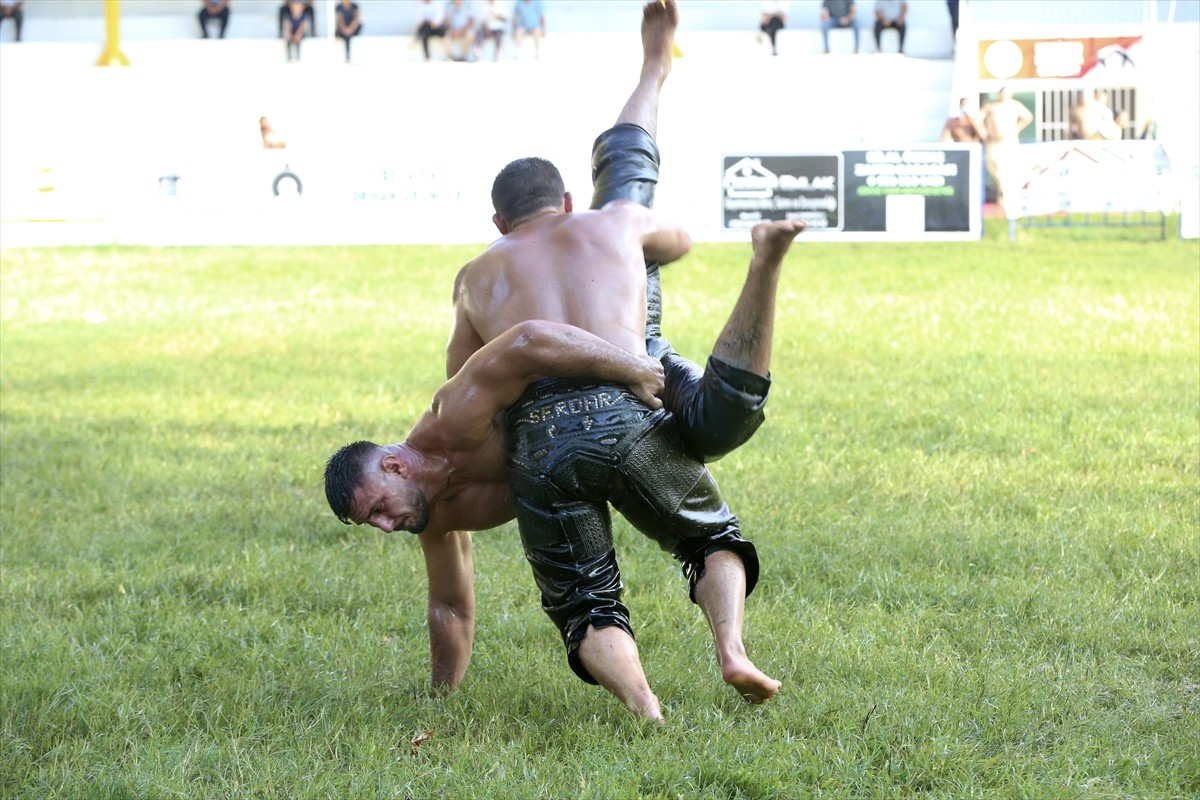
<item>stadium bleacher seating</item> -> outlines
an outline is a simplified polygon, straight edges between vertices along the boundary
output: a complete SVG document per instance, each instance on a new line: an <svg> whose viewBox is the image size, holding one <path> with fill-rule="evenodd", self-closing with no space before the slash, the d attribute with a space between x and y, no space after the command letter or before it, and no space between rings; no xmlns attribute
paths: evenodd
<svg viewBox="0 0 1200 800"><path fill-rule="evenodd" d="M947 58L952 46L940 3L911 22L908 49L913 58L867 57L837 60L838 81L828 81L829 63L821 60L815 8L806 26L800 3L793 3L794 24L780 33L777 64L757 37L756 4L710 1L689 4L677 40L690 63L724 66L731 77L756 69L754 80L791 80L803 88L806 110L834 109L824 122L829 126L848 116L853 123L858 113L845 102L849 94L873 108L912 141L936 137L950 104L953 66ZM181 0L126 0L121 7L121 49L135 69L197 73L219 64L222 70L273 68L284 61L277 25L278 0L234 0L226 39L200 39L196 14L199 4ZM0 47L0 66L22 75L95 64L104 44L104 0L58 0L27 5L23 43ZM636 63L638 39L630 35L629 20L638 18L642 0L554 0L548 7L550 33L542 45L541 60L550 63L566 61L592 71L608 63ZM354 42L354 63L361 67L391 70L423 65L421 50L411 34L416 16L416 0L358 0L364 19L364 34ZM342 64L341 44L329 35L327 11L333 4L317 0L317 36L304 41L300 69ZM864 130L854 132L854 141L862 141ZM514 58L508 41L505 61Z"/></svg>

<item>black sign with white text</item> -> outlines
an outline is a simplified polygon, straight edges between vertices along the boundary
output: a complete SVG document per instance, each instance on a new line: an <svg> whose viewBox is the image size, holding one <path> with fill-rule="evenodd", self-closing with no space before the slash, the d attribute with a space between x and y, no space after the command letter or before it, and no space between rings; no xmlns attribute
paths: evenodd
<svg viewBox="0 0 1200 800"><path fill-rule="evenodd" d="M723 177L723 209L724 227L728 229L748 228L761 221L788 220L803 220L809 230L841 230L841 156L837 154L815 155L744 157L725 157Z"/></svg>
<svg viewBox="0 0 1200 800"><path fill-rule="evenodd" d="M934 146L926 148L908 148L844 151L846 209L844 231L882 231L896 230L897 222L888 218L899 214L909 214L914 225L918 215L924 222L919 228L926 232L967 232L970 228L969 182L970 152Z"/></svg>
<svg viewBox="0 0 1200 800"><path fill-rule="evenodd" d="M982 152L977 145L935 144L871 149L842 150L835 153L785 155L735 155L723 157L722 194L724 230L746 229L761 221L803 219L809 233L861 234L868 239L972 238L981 235Z"/></svg>

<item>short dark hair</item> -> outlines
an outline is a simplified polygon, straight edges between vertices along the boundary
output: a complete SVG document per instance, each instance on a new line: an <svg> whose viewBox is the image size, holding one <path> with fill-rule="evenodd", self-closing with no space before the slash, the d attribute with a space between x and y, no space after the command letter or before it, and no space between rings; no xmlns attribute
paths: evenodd
<svg viewBox="0 0 1200 800"><path fill-rule="evenodd" d="M557 168L550 162L542 158L528 157L511 162L500 171L494 181L491 195L494 209L511 225L542 209L558 207L563 201L566 186Z"/></svg>
<svg viewBox="0 0 1200 800"><path fill-rule="evenodd" d="M363 482L365 456L379 448L377 444L363 439L344 446L331 456L326 464L324 476L326 497L331 509L340 521L346 524L354 524L350 516L354 492Z"/></svg>

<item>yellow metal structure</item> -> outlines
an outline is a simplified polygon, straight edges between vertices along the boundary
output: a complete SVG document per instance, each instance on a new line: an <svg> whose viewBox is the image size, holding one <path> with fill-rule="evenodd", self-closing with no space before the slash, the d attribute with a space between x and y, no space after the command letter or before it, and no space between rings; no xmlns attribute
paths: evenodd
<svg viewBox="0 0 1200 800"><path fill-rule="evenodd" d="M105 0L106 39L104 51L97 62L97 66L111 66L115 65L128 66L130 62L121 50L120 45L120 0Z"/></svg>

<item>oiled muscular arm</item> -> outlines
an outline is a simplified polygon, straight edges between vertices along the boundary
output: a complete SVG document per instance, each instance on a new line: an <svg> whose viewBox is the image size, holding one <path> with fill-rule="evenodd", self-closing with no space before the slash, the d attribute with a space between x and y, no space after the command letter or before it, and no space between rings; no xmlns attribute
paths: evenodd
<svg viewBox="0 0 1200 800"><path fill-rule="evenodd" d="M680 259L690 251L692 243L691 237L682 226L669 222L641 204L627 200L615 200L605 205L602 211L617 218L620 229L637 231L643 250L643 254L645 262L655 262L661 265Z"/></svg>
<svg viewBox="0 0 1200 800"><path fill-rule="evenodd" d="M451 332L447 348L446 377L450 378L454 376L472 354L483 346L483 340L472 324L466 311L462 289L466 266L458 274L455 280L453 300L455 313Z"/></svg>
<svg viewBox="0 0 1200 800"><path fill-rule="evenodd" d="M653 228L643 240L643 247L644 257L647 262L657 262L663 265L676 261L688 253L691 247L691 237L681 226L659 222Z"/></svg>
<svg viewBox="0 0 1200 800"><path fill-rule="evenodd" d="M584 330L568 325L535 319L515 325L477 351L456 374L434 393L432 405L432 426L437 428L440 446L465 451L493 440L495 416L517 401L529 383L542 376L583 377L624 384L652 408L662 407L656 395L663 389L662 363L644 353L630 353ZM415 428L409 439L415 441L418 436Z"/></svg>
<svg viewBox="0 0 1200 800"><path fill-rule="evenodd" d="M473 644L475 607L471 534L464 530L437 534L421 534L420 539L428 577L428 596L427 615L431 653L431 679L434 690L448 692L458 687L464 677L470 662Z"/></svg>
<svg viewBox="0 0 1200 800"><path fill-rule="evenodd" d="M507 479L488 483L473 483L451 498L434 505L429 527L419 536L426 565L428 588L427 618L431 650L431 682L435 691L450 692L459 685L467 672L472 652L476 606L473 585L472 539L468 530L485 530L499 526L513 519L515 513Z"/></svg>

